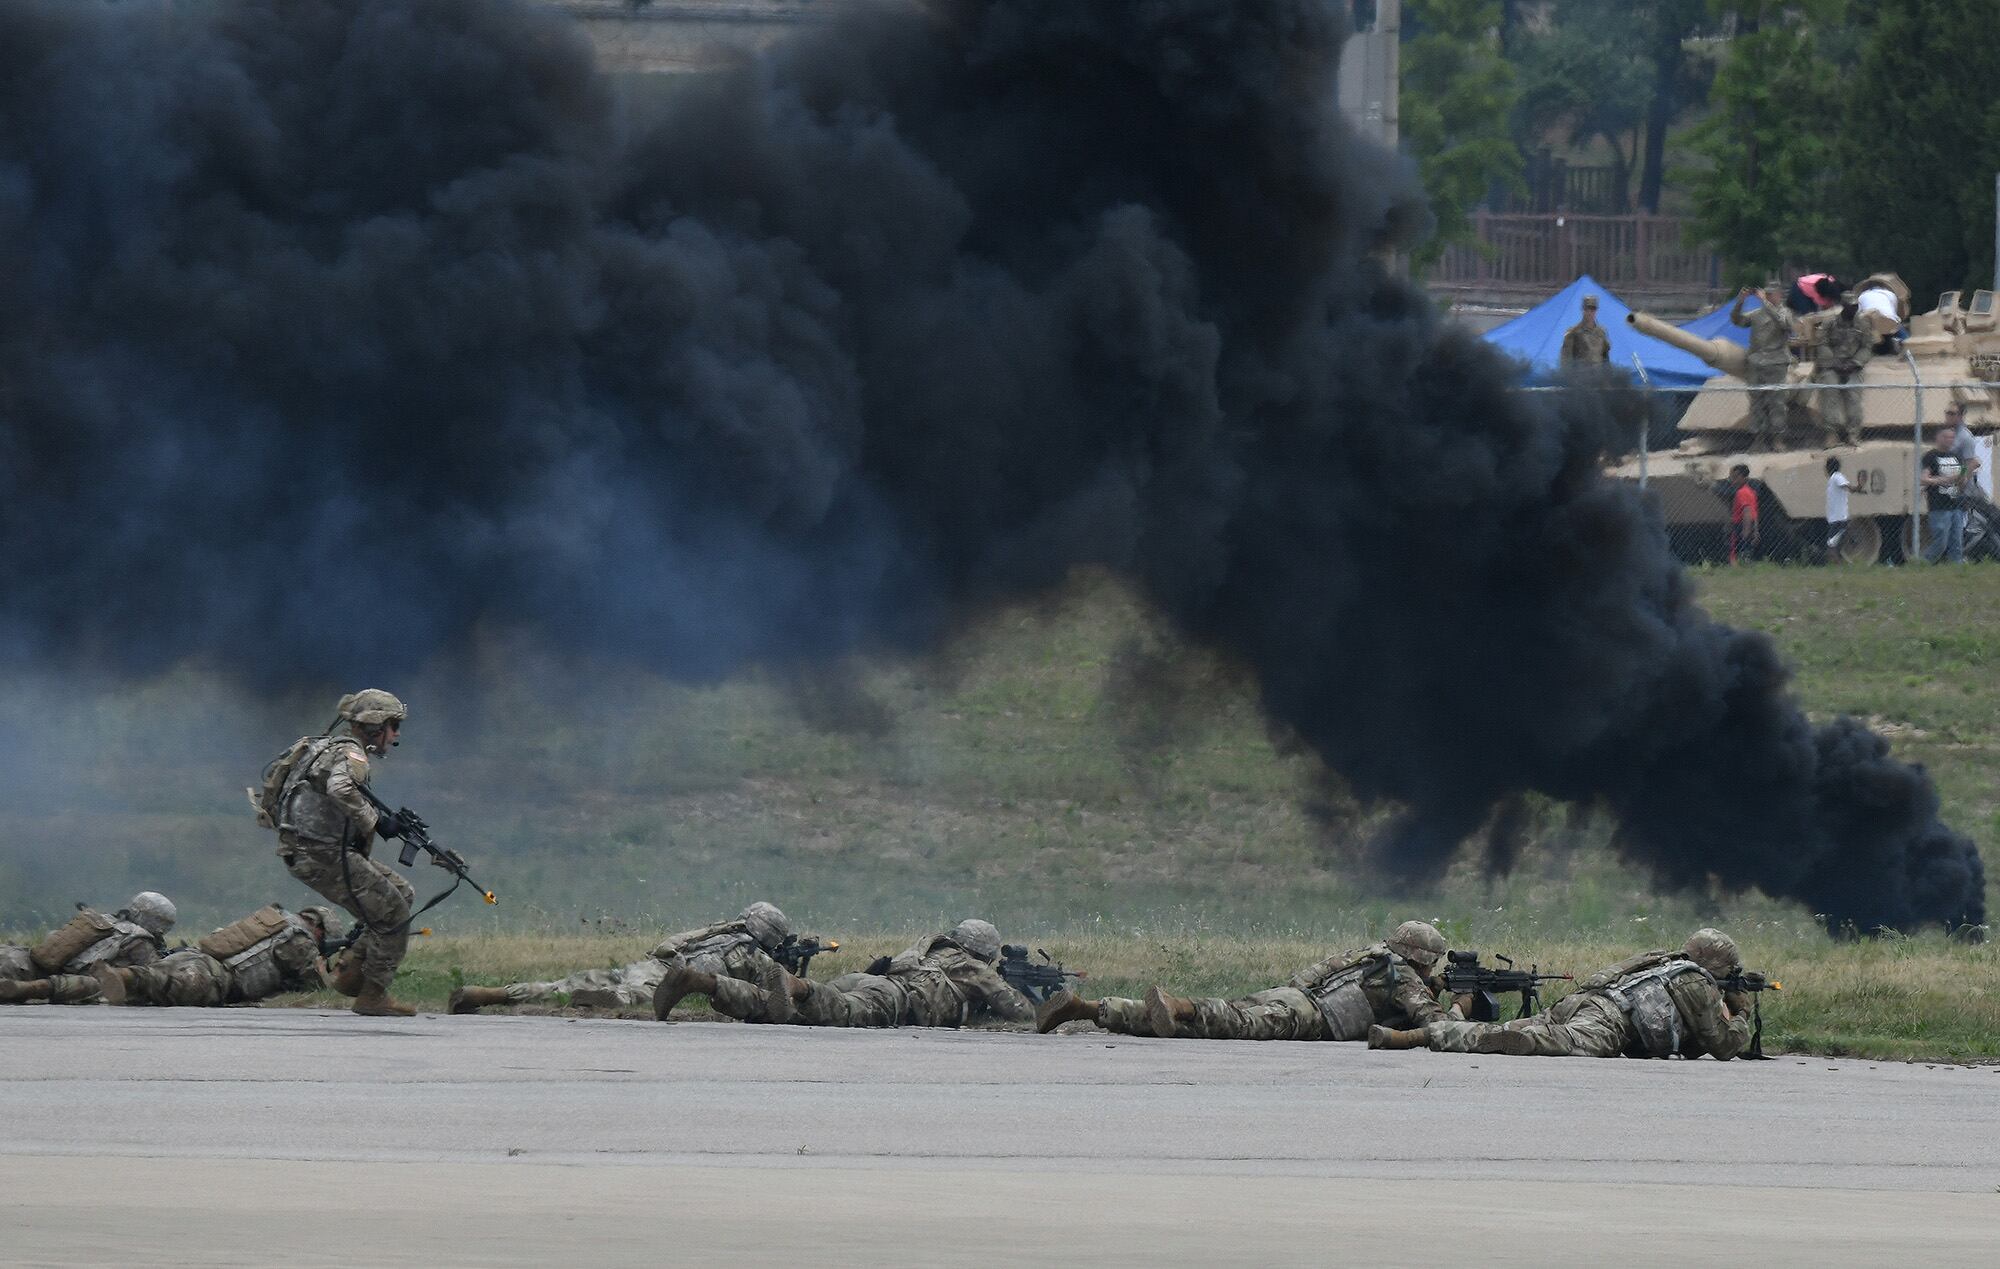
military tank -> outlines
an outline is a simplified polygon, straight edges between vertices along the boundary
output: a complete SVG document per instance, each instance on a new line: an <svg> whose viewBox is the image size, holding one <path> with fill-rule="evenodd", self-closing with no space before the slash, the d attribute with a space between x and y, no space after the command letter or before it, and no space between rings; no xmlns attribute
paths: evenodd
<svg viewBox="0 0 2000 1269"><path fill-rule="evenodd" d="M1883 288L1897 296L1908 337L1895 341L1898 320L1864 311L1895 351L1877 351L1856 381L1899 389L1862 391L1862 433L1859 445L1840 445L1822 420L1811 360L1820 326L1835 310L1799 319L1783 433L1770 448L1754 450L1746 387L1747 349L1729 340L1700 338L1645 313L1633 312L1627 319L1639 331L1685 350L1723 373L1699 388L1678 425L1681 444L1616 465L1609 474L1636 481L1643 472L1683 553L1695 558L1720 558L1729 514L1727 482L1731 466L1745 463L1759 492L1765 555L1813 559L1824 541L1826 458L1838 457L1851 483L1849 528L1838 551L1841 561L1857 564L1900 558L1908 549L1913 497L1919 388L1926 440L1942 420L1946 405L1956 401L1975 436L1989 436L2000 420L2000 372L2000 318L1992 291L1946 292L1933 312L1909 317L1907 289L1894 274L1876 274L1856 289ZM1968 550L2000 555L2000 531L1989 532L1983 516L1974 516L1968 528Z"/></svg>

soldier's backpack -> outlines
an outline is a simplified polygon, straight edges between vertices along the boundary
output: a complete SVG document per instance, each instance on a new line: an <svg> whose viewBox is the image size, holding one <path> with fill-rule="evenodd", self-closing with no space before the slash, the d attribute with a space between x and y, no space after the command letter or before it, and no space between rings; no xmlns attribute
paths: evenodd
<svg viewBox="0 0 2000 1269"><path fill-rule="evenodd" d="M198 950L218 960L227 961L286 928L290 923L284 911L275 903L201 937L196 944Z"/></svg>
<svg viewBox="0 0 2000 1269"><path fill-rule="evenodd" d="M321 748L328 738L324 736L302 736L282 751L264 768L261 787L246 788L246 794L255 812L258 824L262 827L275 830L280 827L283 799L295 771L301 770L308 760Z"/></svg>

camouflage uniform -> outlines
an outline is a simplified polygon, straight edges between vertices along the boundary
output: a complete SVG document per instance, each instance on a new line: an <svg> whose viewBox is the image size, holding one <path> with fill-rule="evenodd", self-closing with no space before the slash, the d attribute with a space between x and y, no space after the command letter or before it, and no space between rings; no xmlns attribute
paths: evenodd
<svg viewBox="0 0 2000 1269"><path fill-rule="evenodd" d="M1766 303L1746 315L1743 310L1744 296L1739 296L1729 314L1732 324L1750 329L1746 382L1753 386L1784 384L1791 364L1789 315L1783 306ZM1784 433L1788 393L1779 391L1750 392L1749 413L1754 440L1764 444L1773 443Z"/></svg>
<svg viewBox="0 0 2000 1269"><path fill-rule="evenodd" d="M360 938L346 954L358 966L363 989L386 992L406 951L413 889L400 875L369 857L379 815L360 791L370 778L370 762L361 740L352 735L324 736L299 763L282 793L279 810L279 856L294 877L356 917L364 925Z"/></svg>
<svg viewBox="0 0 2000 1269"><path fill-rule="evenodd" d="M48 999L56 1003L86 1003L97 999L100 988L91 971L99 964L120 967L146 965L158 960L164 948L164 936L120 914L108 916L87 908L33 947L14 945L0 946L0 982L23 983L47 981L48 993L20 999ZM48 959L59 942L69 950L57 963ZM0 1002L14 1002L9 996L0 996Z"/></svg>
<svg viewBox="0 0 2000 1269"><path fill-rule="evenodd" d="M883 974L848 974L824 983L806 983L806 995L794 1005L777 992L719 976L711 1003L718 1012L750 1022L792 1021L804 1025L842 1027L955 1027L987 1018L1019 1023L1033 1020L1034 1006L999 974L992 962L999 952L996 938L990 955L976 955L956 941L956 931L927 938L893 958Z"/></svg>
<svg viewBox="0 0 2000 1269"><path fill-rule="evenodd" d="M741 980L769 990L783 990L780 969L750 933L745 921L739 918L676 934L662 941L647 957L620 967L586 970L553 981L514 983L503 988L509 1004L520 1004L566 996L591 1005L634 1007L648 1004L668 967L675 962L725 978Z"/></svg>
<svg viewBox="0 0 2000 1269"><path fill-rule="evenodd" d="M1318 1002L1344 979L1354 979L1377 1023L1400 1028L1415 1028L1451 1016L1435 1000L1439 988L1410 963L1381 943L1331 956L1294 974L1285 986L1264 990L1236 1000L1192 999L1194 1019L1177 1025L1171 1038L1267 1040L1322 1040L1336 1038L1338 1031ZM1156 1035L1143 1002L1124 998L1106 998L1099 1003L1096 1025L1117 1033L1143 1036ZM1340 1038L1364 1039L1366 1027Z"/></svg>
<svg viewBox="0 0 2000 1269"><path fill-rule="evenodd" d="M224 958L208 953L203 944L175 951L155 963L122 972L124 1004L181 1007L217 1007L229 1004L250 1003L283 993L317 990L325 985L320 959L321 933L299 914L283 913L281 926L275 932ZM330 919L329 909L317 909Z"/></svg>
<svg viewBox="0 0 2000 1269"><path fill-rule="evenodd" d="M1873 335L1856 316L1844 308L1822 326L1814 358L1816 381L1823 384L1846 384L1855 380L1873 355ZM1841 443L1852 445L1859 442L1863 425L1862 403L1858 392L1832 390L1819 393L1821 412L1827 428L1838 435Z"/></svg>
<svg viewBox="0 0 2000 1269"><path fill-rule="evenodd" d="M1579 364L1595 366L1609 364L1610 344L1607 330L1594 321L1586 325L1583 321L1575 324L1565 333L1560 352L1560 364L1564 366Z"/></svg>
<svg viewBox="0 0 2000 1269"><path fill-rule="evenodd" d="M1712 974L1680 952L1653 951L1627 959L1588 978L1574 992L1543 1013L1503 1024L1445 1021L1433 1022L1426 1029L1426 1044L1437 1052L1511 1052L1521 1055L1615 1057L1713 1056L1727 1061L1749 1046L1753 1031L1749 1001L1739 996L1726 1001ZM1502 1048L1498 1042L1501 1031L1520 1037ZM1726 1002L1733 1016L1723 1017Z"/></svg>

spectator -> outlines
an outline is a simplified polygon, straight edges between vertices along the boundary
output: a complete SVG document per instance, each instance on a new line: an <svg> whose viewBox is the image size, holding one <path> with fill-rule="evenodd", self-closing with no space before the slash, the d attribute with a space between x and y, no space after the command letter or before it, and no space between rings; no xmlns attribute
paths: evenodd
<svg viewBox="0 0 2000 1269"><path fill-rule="evenodd" d="M1608 333L1597 321L1598 297L1589 293L1582 298L1581 319L1565 333L1559 356L1560 366L1608 364L1610 349Z"/></svg>
<svg viewBox="0 0 2000 1269"><path fill-rule="evenodd" d="M1750 485L1750 468L1745 464L1738 463L1731 468L1731 503L1728 560L1732 565L1738 563L1739 549L1746 558L1754 555L1760 540L1758 497L1756 490Z"/></svg>
<svg viewBox="0 0 2000 1269"><path fill-rule="evenodd" d="M1826 550L1829 558L1838 558L1840 547L1848 528L1850 480L1843 472L1840 458L1830 457L1824 462L1828 477L1826 492L1826 518L1829 535L1826 540Z"/></svg>
<svg viewBox="0 0 2000 1269"><path fill-rule="evenodd" d="M1961 497L1966 501L1985 501L1983 492L1976 483L1976 475L1982 465L1977 455L1977 438L1963 420L1963 406L1956 401L1945 407L1943 426L1954 429L1956 436L1954 452L1960 461L1963 472L1963 479L1960 489Z"/></svg>
<svg viewBox="0 0 2000 1269"><path fill-rule="evenodd" d="M1940 427L1921 460L1920 480L1925 489L1931 539L1922 552L1925 562L1935 563L1944 555L1953 563L1963 563L1965 514L1961 492L1965 472L1963 464L1955 450L1958 428L1948 425Z"/></svg>

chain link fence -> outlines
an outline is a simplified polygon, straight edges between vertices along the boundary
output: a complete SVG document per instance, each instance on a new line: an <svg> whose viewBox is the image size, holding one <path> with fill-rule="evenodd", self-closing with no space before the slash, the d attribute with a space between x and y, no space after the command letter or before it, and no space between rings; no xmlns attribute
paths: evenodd
<svg viewBox="0 0 2000 1269"><path fill-rule="evenodd" d="M1675 554L1690 565L1771 560L1802 565L1898 564L1930 558L2000 561L2000 509L1994 505L1994 431L2000 427L2000 383L1966 379L1932 384L1904 378L1904 382L1797 383L1755 388L1730 379L1691 392L1644 386L1645 415L1631 420L1634 452L1609 464L1611 476L1641 485L1660 512ZM1925 461L1941 423L1963 415L1956 451Z"/></svg>

